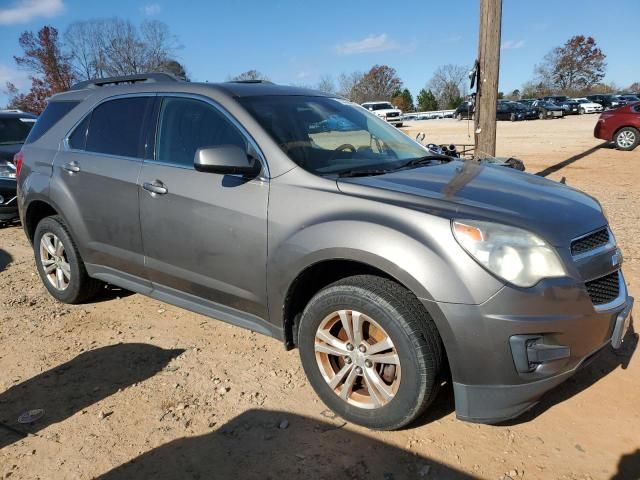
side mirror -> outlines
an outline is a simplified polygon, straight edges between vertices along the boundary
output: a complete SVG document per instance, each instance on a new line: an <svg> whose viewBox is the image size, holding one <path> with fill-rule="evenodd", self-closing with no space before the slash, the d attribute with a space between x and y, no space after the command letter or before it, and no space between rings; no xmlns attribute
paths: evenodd
<svg viewBox="0 0 640 480"><path fill-rule="evenodd" d="M261 172L261 164L256 158L252 157L243 149L235 145L220 145L222 146L200 148L196 151L194 161L194 167L197 171L224 174L237 174L249 177L255 177Z"/></svg>

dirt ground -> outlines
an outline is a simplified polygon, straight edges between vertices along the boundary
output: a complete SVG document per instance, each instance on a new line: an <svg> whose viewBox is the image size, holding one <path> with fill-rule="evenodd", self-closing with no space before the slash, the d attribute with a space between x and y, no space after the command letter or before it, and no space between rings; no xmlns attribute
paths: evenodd
<svg viewBox="0 0 640 480"><path fill-rule="evenodd" d="M47 295L37 275L28 242L19 226L0 230L0 479L256 478L397 479L407 478L640 479L640 355L631 356L637 342L630 339L620 353L609 350L565 384L549 393L531 412L505 426L476 425L455 420L451 389L446 387L420 423L400 432L375 433L344 422L325 409L304 378L297 351L288 352L275 340L111 287L96 302L78 306L59 305ZM625 274L632 294L640 299L640 149L630 153L604 148L591 134L597 116L579 116L560 120L498 123L498 154L516 156L524 161L530 173L542 172L595 196L602 201L625 256ZM430 143L470 143L468 123L447 119L415 122L403 130L411 135L424 130ZM44 409L44 417L28 427L17 423L18 416L28 409Z"/></svg>

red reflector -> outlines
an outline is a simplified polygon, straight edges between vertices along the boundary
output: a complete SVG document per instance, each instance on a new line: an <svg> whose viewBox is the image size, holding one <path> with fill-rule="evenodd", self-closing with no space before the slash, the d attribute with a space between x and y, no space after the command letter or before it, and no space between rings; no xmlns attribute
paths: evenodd
<svg viewBox="0 0 640 480"><path fill-rule="evenodd" d="M13 162L16 168L16 177L18 177L22 168L23 162L23 153L24 152L20 151L14 155Z"/></svg>

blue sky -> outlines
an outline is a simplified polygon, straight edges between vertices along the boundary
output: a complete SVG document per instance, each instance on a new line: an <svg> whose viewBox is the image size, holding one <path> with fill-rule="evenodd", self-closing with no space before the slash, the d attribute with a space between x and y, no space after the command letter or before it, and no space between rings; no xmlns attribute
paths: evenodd
<svg viewBox="0 0 640 480"><path fill-rule="evenodd" d="M477 49L479 0L415 1L348 0L292 1L138 0L83 1L79 0L0 0L0 87L4 88L6 81L13 81L20 87L28 87L27 74L16 69L13 56L21 53L17 40L23 30L36 30L45 24L51 24L63 32L72 21L117 16L139 23L145 19L156 19L167 23L182 45L176 54L194 81L221 81L234 74L254 68L265 73L275 82L314 85L325 73L337 77L341 72L364 71L376 63L393 66L414 95L425 85L435 68L446 63L472 65ZM500 89L508 93L532 77L534 65L553 47L561 44L574 34L593 35L607 56L607 81L613 81L623 87L640 80L640 65L637 60L638 34L638 0L615 0L605 3L593 0L534 1L504 0ZM0 106L6 102L7 96L0 92Z"/></svg>

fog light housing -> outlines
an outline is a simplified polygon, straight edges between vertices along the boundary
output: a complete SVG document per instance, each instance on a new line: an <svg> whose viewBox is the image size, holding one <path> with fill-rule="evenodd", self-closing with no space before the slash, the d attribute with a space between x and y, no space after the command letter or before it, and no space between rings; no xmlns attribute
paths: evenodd
<svg viewBox="0 0 640 480"><path fill-rule="evenodd" d="M516 370L521 373L528 373L532 372L540 365L547 362L568 358L570 355L570 347L561 345L545 344L543 335L513 335L509 340Z"/></svg>

